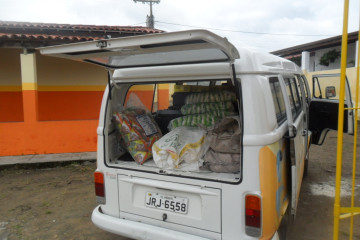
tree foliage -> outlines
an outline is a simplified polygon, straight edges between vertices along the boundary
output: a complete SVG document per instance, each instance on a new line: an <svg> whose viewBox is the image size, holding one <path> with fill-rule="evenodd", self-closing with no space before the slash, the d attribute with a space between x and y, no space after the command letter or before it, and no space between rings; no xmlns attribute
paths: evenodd
<svg viewBox="0 0 360 240"><path fill-rule="evenodd" d="M327 66L329 66L329 64L334 62L335 60L341 56L341 52L336 50L337 49L335 49L328 51L329 52L324 53L320 59L320 65Z"/></svg>

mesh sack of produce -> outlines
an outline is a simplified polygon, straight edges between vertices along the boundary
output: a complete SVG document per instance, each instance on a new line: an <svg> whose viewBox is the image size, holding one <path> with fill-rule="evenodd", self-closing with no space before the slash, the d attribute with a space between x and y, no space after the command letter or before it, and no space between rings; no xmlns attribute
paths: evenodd
<svg viewBox="0 0 360 240"><path fill-rule="evenodd" d="M208 145L205 139L206 131L202 129L194 127L186 127L182 126L177 128L163 136L162 138L154 143L152 147L153 158L155 163L159 168L166 169L177 169L185 171L194 171L199 170L199 167L202 166L203 161L201 159L204 154L208 149Z"/></svg>
<svg viewBox="0 0 360 240"><path fill-rule="evenodd" d="M191 104L185 104L185 105L181 107L181 113L184 115L197 114L201 114L209 112L217 111L221 111L234 112L234 107L232 102L230 101L221 101L219 102L203 102Z"/></svg>
<svg viewBox="0 0 360 240"><path fill-rule="evenodd" d="M234 92L225 90L221 91L203 92L202 92L190 94L191 95L186 96L185 103L188 104L193 104L201 102L202 103L215 102L234 101L236 100L236 96Z"/></svg>
<svg viewBox="0 0 360 240"><path fill-rule="evenodd" d="M202 114L198 114L188 115L177 118L174 119L170 121L168 128L170 131L178 127L183 126L201 127L206 128L212 127L214 124L226 116L234 115L234 113L220 110L216 110L218 111L214 111Z"/></svg>

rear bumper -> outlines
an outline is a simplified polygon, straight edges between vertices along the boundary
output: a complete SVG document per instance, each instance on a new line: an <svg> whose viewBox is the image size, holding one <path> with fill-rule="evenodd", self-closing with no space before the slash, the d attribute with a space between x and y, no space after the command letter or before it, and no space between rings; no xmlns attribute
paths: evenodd
<svg viewBox="0 0 360 240"><path fill-rule="evenodd" d="M92 222L98 227L106 231L111 232L118 235L124 236L135 239L144 240L152 239L163 240L206 240L208 239L176 231L158 227L138 222L131 221L118 218L106 215L100 212L98 205L93 211L92 216Z"/></svg>

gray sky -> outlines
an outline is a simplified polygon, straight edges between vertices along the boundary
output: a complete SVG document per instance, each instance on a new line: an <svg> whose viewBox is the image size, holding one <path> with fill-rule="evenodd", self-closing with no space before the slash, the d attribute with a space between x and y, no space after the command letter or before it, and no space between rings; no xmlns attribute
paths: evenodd
<svg viewBox="0 0 360 240"><path fill-rule="evenodd" d="M154 5L153 10L155 17L155 27L167 31L175 31L198 28L205 28L227 38L237 46L252 47L264 51L272 51L342 34L343 8L343 0L337 0L228 0L161 0L160 4ZM63 0L59 1L51 0L0 0L0 21L18 21L52 23L87 24L102 25L130 25L145 26L146 16L149 12L149 5L135 2L131 0ZM359 21L359 10L358 1L350 1L349 32L358 31Z"/></svg>

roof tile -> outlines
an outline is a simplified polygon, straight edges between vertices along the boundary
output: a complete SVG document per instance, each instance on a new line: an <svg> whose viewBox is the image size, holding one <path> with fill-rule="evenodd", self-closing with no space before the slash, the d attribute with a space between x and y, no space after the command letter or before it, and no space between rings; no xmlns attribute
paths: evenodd
<svg viewBox="0 0 360 240"><path fill-rule="evenodd" d="M57 44L72 42L87 41L103 39L109 35L114 38L118 37L131 36L141 34L160 33L165 31L139 26L118 26L96 25L81 25L67 24L45 23L17 22L13 21L0 21L0 40L7 40L8 42L15 41L22 43L24 41L40 41L36 46L40 46L42 45L41 41L47 41L46 45Z"/></svg>
<svg viewBox="0 0 360 240"><path fill-rule="evenodd" d="M119 26L97 25L85 25L67 24L45 23L40 23L22 22L4 21L0 21L0 27L11 27L24 28L22 27L31 28L41 28L50 29L48 28L57 29L75 29L88 30L99 30L106 31L110 30L117 31L126 31L137 32L156 33L160 33L164 31L156 29L155 29L139 26Z"/></svg>

